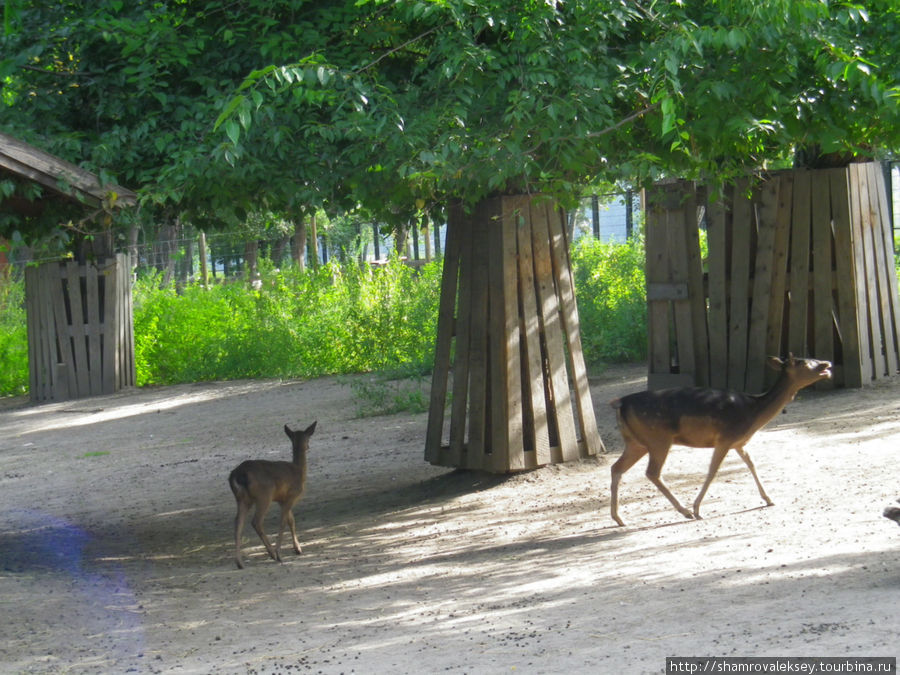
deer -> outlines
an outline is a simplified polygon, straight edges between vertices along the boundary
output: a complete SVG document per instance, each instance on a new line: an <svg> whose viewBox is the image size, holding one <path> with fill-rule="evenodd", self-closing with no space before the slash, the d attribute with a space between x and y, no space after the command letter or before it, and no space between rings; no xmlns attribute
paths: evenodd
<svg viewBox="0 0 900 675"><path fill-rule="evenodd" d="M248 460L241 463L230 473L228 481L237 503L237 514L235 518L235 562L238 569L243 569L241 550L242 534L246 517L254 505L255 509L252 525L262 541L270 557L277 562L282 562L280 554L283 533L286 523L290 528L294 552L301 555L301 549L296 530L293 509L305 492L307 473L307 456L309 441L318 423L314 421L306 430L292 430L286 423L283 429L292 442L292 461ZM279 502L281 509L280 525L275 548L273 548L263 529L263 521L272 501Z"/></svg>
<svg viewBox="0 0 900 675"><path fill-rule="evenodd" d="M723 460L730 449L734 449L750 470L760 495L768 507L773 505L758 476L753 462L745 447L747 442L791 401L801 389L831 377L832 364L828 361L795 357L790 353L787 359L772 356L767 359L767 364L781 372L770 390L758 395L708 388L690 387L633 393L611 401L625 445L623 453L611 468L611 516L618 526L625 526L618 514L618 488L622 475L645 455L649 454L646 476L682 515L689 519L701 519L700 506ZM713 454L707 475L690 511L681 504L662 480L661 472L672 444L698 448L713 448Z"/></svg>

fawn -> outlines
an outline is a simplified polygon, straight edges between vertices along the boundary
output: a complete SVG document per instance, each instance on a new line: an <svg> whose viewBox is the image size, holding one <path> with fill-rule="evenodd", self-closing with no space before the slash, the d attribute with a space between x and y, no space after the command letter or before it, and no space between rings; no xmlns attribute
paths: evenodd
<svg viewBox="0 0 900 675"><path fill-rule="evenodd" d="M293 454L292 461L246 460L232 471L229 477L229 484L237 502L237 514L235 520L235 562L239 570L243 568L241 552L242 533L246 517L251 507L256 505L252 524L272 559L281 562L280 551L285 524L289 525L292 536L294 552L301 553L292 509L304 494L306 483L309 440L315 430L317 422L313 422L306 430L293 430L286 424L283 429L292 442ZM281 508L280 527L274 550L263 529L263 520L272 501L278 502Z"/></svg>
<svg viewBox="0 0 900 675"><path fill-rule="evenodd" d="M754 464L744 447L757 431L778 414L800 389L831 377L831 362L795 357L791 353L786 360L769 356L768 364L781 371L779 378L769 391L756 395L704 388L682 388L634 393L611 401L625 445L622 455L611 467L611 517L620 526L625 525L618 515L618 486L622 475L642 457L649 453L646 475L679 512L688 518L700 518L700 505L728 450L733 448L747 465L766 504L773 505L757 475ZM715 449L704 484L693 504L693 512L686 509L669 490L659 475L672 444Z"/></svg>

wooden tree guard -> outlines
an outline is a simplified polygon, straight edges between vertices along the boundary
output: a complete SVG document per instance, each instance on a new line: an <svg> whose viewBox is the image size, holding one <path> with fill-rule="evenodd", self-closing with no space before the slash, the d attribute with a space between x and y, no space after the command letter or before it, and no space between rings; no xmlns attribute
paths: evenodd
<svg viewBox="0 0 900 675"><path fill-rule="evenodd" d="M584 361L563 216L550 199L539 197L496 197L479 203L472 214L454 206L449 215L426 446L426 460L433 464L503 473L591 456L604 448L597 428ZM451 402L448 434L445 439L445 412L449 391Z"/></svg>
<svg viewBox="0 0 900 675"><path fill-rule="evenodd" d="M135 384L134 346L129 258L124 253L95 264L82 265L73 261L47 263L37 267L26 268L26 302L31 398L36 402L68 399L110 393Z"/></svg>
<svg viewBox="0 0 900 675"><path fill-rule="evenodd" d="M880 163L866 163L835 169L786 171L738 182L718 201L708 202L704 190L686 182L656 185L644 195L647 210L646 238L650 357L648 384L651 388L697 384L759 393L767 386L765 356L792 353L833 361L835 386L855 387L899 372L900 307L885 179ZM698 223L706 223L708 258L701 260Z"/></svg>

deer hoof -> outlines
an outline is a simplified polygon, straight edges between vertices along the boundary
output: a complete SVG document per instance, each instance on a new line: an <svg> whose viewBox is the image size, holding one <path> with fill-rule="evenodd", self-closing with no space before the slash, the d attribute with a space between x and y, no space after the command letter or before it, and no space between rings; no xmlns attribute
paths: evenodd
<svg viewBox="0 0 900 675"><path fill-rule="evenodd" d="M238 569L242 569L244 568L243 563L239 560L235 560L236 566Z"/></svg>

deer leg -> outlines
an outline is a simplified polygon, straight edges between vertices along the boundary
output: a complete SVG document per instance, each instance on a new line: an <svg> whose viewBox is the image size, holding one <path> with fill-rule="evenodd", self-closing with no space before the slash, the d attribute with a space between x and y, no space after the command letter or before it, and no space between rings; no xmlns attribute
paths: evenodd
<svg viewBox="0 0 900 675"><path fill-rule="evenodd" d="M772 506L773 502L766 493L764 488L758 476L753 462L748 452L742 447L737 447L735 450L748 467L755 481L760 495L766 503L767 506Z"/></svg>
<svg viewBox="0 0 900 675"><path fill-rule="evenodd" d="M699 510L702 501L710 485L714 479L721 464L730 448L726 447L718 447L714 449L708 473L700 492L694 502L693 507L693 512L694 518L699 519L701 518Z"/></svg>
<svg viewBox="0 0 900 675"><path fill-rule="evenodd" d="M277 550L273 549L270 542L265 533L262 526L265 515L271 503L271 496L265 495L257 500L255 513L251 522L254 529L265 546L268 553L272 559L281 562L280 557Z"/></svg>
<svg viewBox="0 0 900 675"><path fill-rule="evenodd" d="M237 514L235 518L235 562L238 569L243 569L242 557L241 554L242 532L244 527L246 516L249 510L249 505L245 502L238 500L237 505Z"/></svg>
<svg viewBox="0 0 900 675"><path fill-rule="evenodd" d="M642 457L648 452L647 448L633 441L626 440L626 447L619 459L611 466L611 494L610 503L611 517L620 527L625 525L618 515L618 488L621 476L637 462Z"/></svg>
<svg viewBox="0 0 900 675"><path fill-rule="evenodd" d="M297 535L294 515L293 514L292 509L287 509L287 522L289 526L292 536L293 548L296 554L301 554L301 547Z"/></svg>
<svg viewBox="0 0 900 675"><path fill-rule="evenodd" d="M669 448L665 448L665 451L661 453L651 451L646 472L647 477L682 515L689 519L693 517L690 511L682 505L674 495L670 491L661 478L661 470L668 453Z"/></svg>

